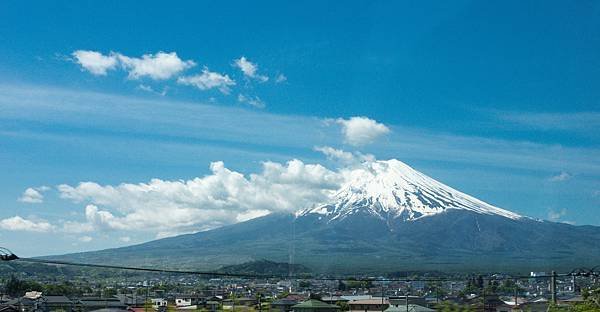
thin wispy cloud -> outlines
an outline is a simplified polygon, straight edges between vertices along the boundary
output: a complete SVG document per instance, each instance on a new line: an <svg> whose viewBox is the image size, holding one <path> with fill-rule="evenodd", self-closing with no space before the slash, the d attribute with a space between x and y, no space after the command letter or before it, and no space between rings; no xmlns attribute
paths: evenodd
<svg viewBox="0 0 600 312"><path fill-rule="evenodd" d="M246 57L243 56L238 59L234 60L234 66L241 70L245 77L257 80L261 82L265 82L269 80L267 76L259 74L258 71L258 65L248 60Z"/></svg>
<svg viewBox="0 0 600 312"><path fill-rule="evenodd" d="M139 86L138 84L138 89L149 93L156 94L161 96L165 96L167 93L167 89L166 87L161 91L160 92L156 90L152 87L148 85L140 84Z"/></svg>
<svg viewBox="0 0 600 312"><path fill-rule="evenodd" d="M517 124L534 129L546 131L569 131L586 132L589 136L597 135L597 131L593 131L600 128L600 112L591 112L543 113L521 112L496 112L496 114L501 120Z"/></svg>
<svg viewBox="0 0 600 312"><path fill-rule="evenodd" d="M550 177L549 180L551 182L561 182L566 181L572 178L572 174L564 171L556 175Z"/></svg>
<svg viewBox="0 0 600 312"><path fill-rule="evenodd" d="M297 150L312 150L314 146L335 146L347 138L343 134L341 139L339 133L340 129L331 125L335 120L311 117L278 115L260 111L251 111L238 108L164 100L143 100L135 98L88 92L77 92L28 86L23 87L0 85L0 106L4 112L2 117L27 123L42 122L69 127L71 139L79 135L78 129L90 135L91 126L96 133L118 141L168 138L169 144L203 142L215 142L221 144L243 144L247 149L265 151L279 151L283 148ZM482 166L496 166L515 169L540 170L550 175L564 171L570 173L585 172L592 175L600 174L600 150L594 148L570 147L556 145L468 136L442 134L417 128L387 125L389 139L382 142L375 140L369 147L378 149L379 157L401 155L414 159L441 161ZM4 134L23 137L39 136L49 140L56 140L65 134L51 129L37 130L33 128L27 130L13 129L6 123L2 129ZM36 111L36 117L32 116L28 111ZM127 130L115 133L114 129ZM176 102L177 110L172 109Z"/></svg>
<svg viewBox="0 0 600 312"><path fill-rule="evenodd" d="M275 82L278 83L283 83L287 81L287 76L286 76L283 74L278 74L276 78L275 77Z"/></svg>
<svg viewBox="0 0 600 312"><path fill-rule="evenodd" d="M218 89L221 93L228 94L230 93L230 87L236 85L235 81L228 76L229 75L209 71L208 68L204 68L201 74L180 77L177 81L179 84L193 86L201 90Z"/></svg>
<svg viewBox="0 0 600 312"><path fill-rule="evenodd" d="M238 94L238 102L242 103L258 108L265 108L266 104L257 96L250 96L242 94Z"/></svg>
<svg viewBox="0 0 600 312"><path fill-rule="evenodd" d="M87 243L91 242L93 239L91 236L86 236L88 235L80 237L78 239L80 242Z"/></svg>

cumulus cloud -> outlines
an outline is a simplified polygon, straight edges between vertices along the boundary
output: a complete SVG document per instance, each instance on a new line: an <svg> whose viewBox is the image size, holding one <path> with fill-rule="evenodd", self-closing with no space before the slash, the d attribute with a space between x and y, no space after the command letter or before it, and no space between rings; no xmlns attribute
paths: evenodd
<svg viewBox="0 0 600 312"><path fill-rule="evenodd" d="M268 81L268 77L263 75L258 74L258 65L249 61L246 57L243 56L238 59L234 60L234 66L240 69L244 75L246 77L250 78L255 79L261 82L265 82Z"/></svg>
<svg viewBox="0 0 600 312"><path fill-rule="evenodd" d="M238 102L250 105L251 106L258 108L263 108L266 106L264 102L257 96L252 97L247 95L239 94L238 97Z"/></svg>
<svg viewBox="0 0 600 312"><path fill-rule="evenodd" d="M118 60L117 56L113 53L106 55L96 51L81 50L77 50L72 53L75 62L81 66L83 70L87 71L94 75L106 75L108 71L116 68L118 64Z"/></svg>
<svg viewBox="0 0 600 312"><path fill-rule="evenodd" d="M45 186L40 186L42 187L32 188L27 188L23 193L18 199L18 201L26 203L42 203L44 198L43 192L49 190L49 187Z"/></svg>
<svg viewBox="0 0 600 312"><path fill-rule="evenodd" d="M201 74L190 76L186 76L178 78L177 82L180 84L193 86L201 90L207 90L211 89L216 88L220 91L225 94L229 94L231 86L235 85L235 81L231 79L228 75L209 71L208 68L204 68Z"/></svg>
<svg viewBox="0 0 600 312"><path fill-rule="evenodd" d="M554 182L562 182L568 180L572 178L572 174L564 171L556 175L549 178L549 181Z"/></svg>
<svg viewBox="0 0 600 312"><path fill-rule="evenodd" d="M119 241L124 242L126 243L131 241L131 238L128 236L121 236L123 237L119 237Z"/></svg>
<svg viewBox="0 0 600 312"><path fill-rule="evenodd" d="M11 231L16 231L39 232L48 232L53 230L54 226L44 220L31 220L23 218L17 215L13 217L0 220L0 228Z"/></svg>
<svg viewBox="0 0 600 312"><path fill-rule="evenodd" d="M189 60L185 61L179 58L176 52L167 53L162 51L155 54L144 54L141 58L131 57L120 54L116 54L117 57L122 67L128 71L128 77L131 79L138 79L143 77L147 77L156 80L162 80L169 79L177 75L183 71L196 65L193 61Z"/></svg>
<svg viewBox="0 0 600 312"><path fill-rule="evenodd" d="M265 162L261 172L247 175L226 168L222 162L215 162L210 165L211 174L186 181L169 181L158 179L153 179L147 183L111 185L102 185L92 182L83 182L76 186L64 185L57 186L61 197L77 203L85 203L85 222L64 222L63 231L78 232L142 229L156 232L158 237L165 237L179 234L204 230L245 220L272 212L292 212L322 201L334 190L338 188L343 179L342 174L330 170L318 164L307 164L295 159L285 163Z"/></svg>
<svg viewBox="0 0 600 312"><path fill-rule="evenodd" d="M379 123L372 119L365 117L352 117L348 119L344 119L340 118L334 121L342 127L342 134L344 135L344 139L346 143L356 146L362 146L371 143L381 136L389 133L390 129L383 124Z"/></svg>
<svg viewBox="0 0 600 312"><path fill-rule="evenodd" d="M119 67L128 72L128 78L133 79L148 78L156 80L162 80L169 79L196 65L192 60L183 60L174 52L167 53L161 51L154 54L143 54L140 58L127 56L120 53L112 52L106 55L96 51L82 50L76 50L72 55L76 63L80 65L82 69L88 71L94 75L106 75L108 71Z"/></svg>

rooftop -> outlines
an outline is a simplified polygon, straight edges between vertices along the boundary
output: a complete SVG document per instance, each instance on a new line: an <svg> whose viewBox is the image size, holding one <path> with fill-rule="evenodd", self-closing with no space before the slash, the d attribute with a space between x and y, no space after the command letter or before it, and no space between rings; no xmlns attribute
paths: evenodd
<svg viewBox="0 0 600 312"><path fill-rule="evenodd" d="M329 304L315 299L311 299L295 305L291 308L297 309L295 308L301 308L299 309L305 308L309 309L310 308L323 308L334 309L338 309L340 308L336 305Z"/></svg>

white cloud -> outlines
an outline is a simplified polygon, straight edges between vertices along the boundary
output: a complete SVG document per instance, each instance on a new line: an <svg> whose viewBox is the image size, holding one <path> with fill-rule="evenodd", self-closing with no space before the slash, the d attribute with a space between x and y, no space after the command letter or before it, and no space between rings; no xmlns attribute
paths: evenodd
<svg viewBox="0 0 600 312"><path fill-rule="evenodd" d="M83 236L78 238L78 240L81 242L87 243L92 241L94 239L90 236Z"/></svg>
<svg viewBox="0 0 600 312"><path fill-rule="evenodd" d="M215 88L227 95L230 91L229 87L235 85L235 81L231 79L228 75L224 75L219 73L209 71L208 68L204 68L201 74L196 74L198 75L180 77L177 81L181 84L194 86L201 90L207 90Z"/></svg>
<svg viewBox="0 0 600 312"><path fill-rule="evenodd" d="M276 77L275 82L278 83L282 83L287 81L287 77L283 74L280 74Z"/></svg>
<svg viewBox="0 0 600 312"><path fill-rule="evenodd" d="M264 102L257 96L252 97L241 94L239 94L238 97L238 102L247 104L254 107L259 108L263 108L266 106Z"/></svg>
<svg viewBox="0 0 600 312"><path fill-rule="evenodd" d="M121 236L123 237L119 237L119 241L124 242L126 243L131 241L131 238L128 236Z"/></svg>
<svg viewBox="0 0 600 312"><path fill-rule="evenodd" d="M128 71L128 77L131 79L138 79L144 77L148 77L155 80L162 80L169 79L187 69L196 65L194 61L189 60L185 61L179 58L175 52L167 53L162 51L155 54L145 54L140 58L130 57L120 54L116 54L117 57L122 67Z"/></svg>
<svg viewBox="0 0 600 312"><path fill-rule="evenodd" d="M576 222L567 220L563 220L563 218L567 215L567 211L566 209L562 209L557 211L549 208L548 213L548 219L551 221L556 222L560 222L572 225L576 225Z"/></svg>
<svg viewBox="0 0 600 312"><path fill-rule="evenodd" d="M143 91L159 95L161 96L165 96L167 93L167 89L166 87L161 91L160 92L156 90L152 87L148 85L140 84L139 86L138 84L138 89Z"/></svg>
<svg viewBox="0 0 600 312"><path fill-rule="evenodd" d="M335 121L337 124L341 125L345 141L349 144L356 146L366 145L376 140L377 138L390 132L389 128L383 124L379 123L372 119L365 117L352 117L348 119L344 119L340 118Z"/></svg>
<svg viewBox="0 0 600 312"><path fill-rule="evenodd" d="M86 223L71 221L67 221L63 222L61 230L66 233L86 233L94 231L94 226L90 223Z"/></svg>
<svg viewBox="0 0 600 312"><path fill-rule="evenodd" d="M140 58L127 56L120 53L111 52L110 54L106 55L96 51L77 50L72 53L74 59L83 69L88 71L94 75L106 75L109 70L115 69L119 66L128 72L129 79L138 79L146 77L156 80L162 80L169 79L196 65L194 61L190 60L185 61L179 58L175 52L166 53L161 51L154 54L145 54Z"/></svg>
<svg viewBox="0 0 600 312"><path fill-rule="evenodd" d="M263 216L267 215L271 212L268 210L261 209L258 209L254 210L250 210L246 212L238 214L236 218L237 223L238 222L242 222Z"/></svg>
<svg viewBox="0 0 600 312"><path fill-rule="evenodd" d="M328 159L333 160L338 160L347 163L351 163L355 161L355 157L352 153L337 149L327 146L317 146L313 148L315 149L313 150L323 153Z"/></svg>
<svg viewBox="0 0 600 312"><path fill-rule="evenodd" d="M572 174L564 171L556 175L549 178L549 181L554 182L562 182L568 180L572 178Z"/></svg>
<svg viewBox="0 0 600 312"><path fill-rule="evenodd" d="M77 63L85 70L89 71L92 75L106 75L108 70L111 70L116 68L118 64L118 60L116 55L112 53L108 55L103 55L102 53L94 51L78 50L71 53L76 63Z"/></svg>
<svg viewBox="0 0 600 312"><path fill-rule="evenodd" d="M86 203L85 214L86 221L81 223L70 222L63 225L63 230L71 232L97 230L144 230L156 232L158 238L208 229L265 214L269 212L291 212L321 201L327 197L331 191L338 188L343 178L338 172L331 171L318 164L306 164L299 160L292 160L284 164L266 161L261 172L246 176L240 173L226 168L222 162L213 162L210 167L212 173L206 176L185 181L170 181L154 179L147 183L131 184L125 183L115 186L107 185L103 186L93 182L83 182L76 186L60 185L58 189L62 198L78 203Z"/></svg>
<svg viewBox="0 0 600 312"><path fill-rule="evenodd" d="M44 220L31 220L25 219L19 216L15 216L13 217L0 220L0 228L11 231L17 231L40 232L48 232L53 230L54 226Z"/></svg>
<svg viewBox="0 0 600 312"><path fill-rule="evenodd" d="M31 187L26 189L18 200L18 201L26 203L42 203L44 198L43 192L47 191L49 188L46 186L41 186L43 187L31 188Z"/></svg>
<svg viewBox="0 0 600 312"><path fill-rule="evenodd" d="M566 215L566 210L564 209L557 211L550 209L548 212L548 219L552 221L557 221L565 215Z"/></svg>
<svg viewBox="0 0 600 312"><path fill-rule="evenodd" d="M263 75L258 74L258 65L249 61L248 59L243 56L238 59L234 60L234 66L238 68L243 72L244 76L258 80L262 82L264 82L268 81L268 77Z"/></svg>
<svg viewBox="0 0 600 312"><path fill-rule="evenodd" d="M365 154L358 152L351 153L340 149L336 149L332 147L328 146L314 146L313 150L323 153L329 160L336 161L351 168L364 163L368 163L376 161L375 155L370 154Z"/></svg>

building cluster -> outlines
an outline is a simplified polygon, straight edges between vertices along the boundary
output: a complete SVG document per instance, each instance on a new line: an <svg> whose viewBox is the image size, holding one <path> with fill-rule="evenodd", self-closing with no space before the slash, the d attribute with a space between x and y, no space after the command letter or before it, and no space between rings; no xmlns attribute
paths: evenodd
<svg viewBox="0 0 600 312"><path fill-rule="evenodd" d="M161 280L125 285L110 292L90 293L77 296L50 295L37 291L27 291L22 296L10 297L3 294L0 298L0 312L188 312L192 311L215 312L220 311L243 312L263 311L284 312L423 312L439 310L445 305L469 307L473 310L503 312L530 311L547 311L554 297L558 305L571 305L581 302L580 286L598 282L584 279L577 282L574 278L557 281L555 293L550 290L550 280L537 278L534 273L530 280L518 280L514 294L487 292L470 292L469 283L460 281L445 281L436 283L434 288L430 283L421 281L374 281L367 283L323 279L305 280L264 280L220 279L202 280L202 289L194 285L200 280L180 280L175 289L156 287Z"/></svg>

